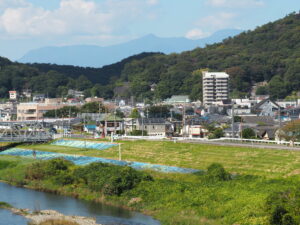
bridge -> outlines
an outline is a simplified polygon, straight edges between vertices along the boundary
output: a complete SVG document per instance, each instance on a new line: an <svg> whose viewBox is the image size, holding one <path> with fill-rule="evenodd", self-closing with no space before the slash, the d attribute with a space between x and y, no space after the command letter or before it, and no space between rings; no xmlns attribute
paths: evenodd
<svg viewBox="0 0 300 225"><path fill-rule="evenodd" d="M52 140L52 135L49 131L49 124L45 123L46 122L34 121L11 121L7 122L0 122L0 142L47 142L51 140Z"/></svg>

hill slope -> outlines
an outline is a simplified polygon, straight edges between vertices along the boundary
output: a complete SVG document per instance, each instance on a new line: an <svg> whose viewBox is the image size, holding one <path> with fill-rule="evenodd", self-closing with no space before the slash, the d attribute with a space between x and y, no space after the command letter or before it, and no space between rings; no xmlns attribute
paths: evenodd
<svg viewBox="0 0 300 225"><path fill-rule="evenodd" d="M27 63L52 63L62 65L70 65L88 67L99 67L117 62L127 57L144 52L161 52L167 54L174 52L180 53L180 52L193 49L197 47L203 47L207 44L219 42L228 37L239 34L242 30L231 29L218 31L209 37L197 40L191 40L184 38L162 38L152 35L148 35L141 38L124 43L106 47L88 45L53 47L46 47L30 51L21 58L18 62Z"/></svg>
<svg viewBox="0 0 300 225"><path fill-rule="evenodd" d="M84 90L87 95L95 95L107 98L112 97L117 94L113 92L114 88L124 85L130 89L123 93L117 93L124 97L135 96L140 99L164 99L175 94L188 94L194 100L201 99L202 89L201 69L208 68L215 71L226 71L230 74L231 90L232 97L243 97L249 94L252 85L257 82L268 81L267 87L260 89L260 93L268 93L274 98L283 98L300 90L300 13L292 13L284 18L264 25L252 31L244 32L235 37L227 39L220 43L209 45L204 48L198 48L178 54L171 54L167 55L155 53L146 53L127 58L120 62L97 69L68 66L62 66L47 64L32 64L28 65L13 63L6 59L0 59L0 97L7 96L7 91L11 89L20 90L24 88L30 88L34 91L47 93L51 96L63 96L69 88ZM156 89L151 91L152 84L156 84Z"/></svg>
<svg viewBox="0 0 300 225"><path fill-rule="evenodd" d="M87 95L91 94L109 98L113 96L113 89L115 80L119 77L126 63L160 53L142 53L140 54L129 57L117 63L99 68L89 68L69 66L62 66L50 64L28 64L14 63L5 58L0 57L0 98L4 98L8 97L8 90L14 90L21 91L25 89L30 89L35 93L43 93L50 97L59 97L66 96L69 89L73 89L85 91Z"/></svg>
<svg viewBox="0 0 300 225"><path fill-rule="evenodd" d="M294 91L300 91L300 13L292 13L284 18L259 27L253 31L244 32L235 37L226 39L222 42L179 54L152 56L136 61L127 64L121 75L122 80L131 82L131 90L132 94L142 97L148 96L163 99L173 94L188 94L194 99L201 99L201 73L196 69L207 68L216 71L222 71L226 70L230 75L231 80L232 96L237 97L243 97L249 94L252 85L257 82L265 81L269 82L267 87L259 91L268 93L275 98L282 98L290 94ZM151 93L149 85L156 82L157 86L155 91Z"/></svg>

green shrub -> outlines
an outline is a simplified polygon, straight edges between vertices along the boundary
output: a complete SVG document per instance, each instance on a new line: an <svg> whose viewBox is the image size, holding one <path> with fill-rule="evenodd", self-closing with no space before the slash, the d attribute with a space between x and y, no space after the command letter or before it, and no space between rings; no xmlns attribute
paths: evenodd
<svg viewBox="0 0 300 225"><path fill-rule="evenodd" d="M11 208L13 207L8 203L4 202L0 202L0 208L6 208L4 209Z"/></svg>
<svg viewBox="0 0 300 225"><path fill-rule="evenodd" d="M282 224L285 225L296 225L297 224L294 219L290 214L285 214L282 219Z"/></svg>
<svg viewBox="0 0 300 225"><path fill-rule="evenodd" d="M299 223L295 221L299 221L300 213L300 207L299 209L300 201L300 193L299 189L295 189L297 190L289 190L280 192L276 192L269 195L266 201L266 209L269 216L269 221L271 225L294 225L299 224Z"/></svg>
<svg viewBox="0 0 300 225"><path fill-rule="evenodd" d="M53 176L59 176L61 173L61 171L67 171L69 167L73 165L73 163L64 159L58 158L46 161L39 161L32 164L27 167L26 170L25 175L26 179L35 180L40 180Z"/></svg>
<svg viewBox="0 0 300 225"><path fill-rule="evenodd" d="M140 130L134 130L130 132L129 135L134 136L143 136L141 135L147 136L147 132L145 129L144 131Z"/></svg>
<svg viewBox="0 0 300 225"><path fill-rule="evenodd" d="M284 215L286 215L288 213L286 209L282 206L277 206L273 209L270 219L270 225L283 225L283 219Z"/></svg>
<svg viewBox="0 0 300 225"><path fill-rule="evenodd" d="M246 139L252 139L256 138L256 134L254 130L250 128L246 128L242 130L242 137Z"/></svg>
<svg viewBox="0 0 300 225"><path fill-rule="evenodd" d="M56 175L52 178L52 179L55 184L61 185L65 185L72 184L74 182L74 178L73 174L69 171L61 171Z"/></svg>
<svg viewBox="0 0 300 225"><path fill-rule="evenodd" d="M0 170L5 169L9 167L15 167L17 164L17 162L9 161L0 160Z"/></svg>
<svg viewBox="0 0 300 225"><path fill-rule="evenodd" d="M212 163L207 169L207 171L206 178L210 180L217 181L226 181L231 179L231 175L227 172L226 171L222 165L217 163Z"/></svg>
<svg viewBox="0 0 300 225"><path fill-rule="evenodd" d="M92 164L82 167L76 169L73 174L76 183L82 183L87 185L90 190L95 191L100 191L107 195L120 195L123 191L132 189L142 181L150 181L154 179L151 176L143 172L135 170L130 167L126 167L106 164L102 163L92 163Z"/></svg>

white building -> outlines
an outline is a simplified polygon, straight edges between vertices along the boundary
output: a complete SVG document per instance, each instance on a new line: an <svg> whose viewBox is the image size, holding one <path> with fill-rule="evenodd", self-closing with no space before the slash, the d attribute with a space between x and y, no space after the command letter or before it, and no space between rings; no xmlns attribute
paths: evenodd
<svg viewBox="0 0 300 225"><path fill-rule="evenodd" d="M9 99L12 100L17 100L18 95L17 91L9 91Z"/></svg>
<svg viewBox="0 0 300 225"><path fill-rule="evenodd" d="M228 100L228 86L229 76L227 73L223 72L209 72L205 71L204 73L203 71L203 104L206 105L210 105L221 101Z"/></svg>

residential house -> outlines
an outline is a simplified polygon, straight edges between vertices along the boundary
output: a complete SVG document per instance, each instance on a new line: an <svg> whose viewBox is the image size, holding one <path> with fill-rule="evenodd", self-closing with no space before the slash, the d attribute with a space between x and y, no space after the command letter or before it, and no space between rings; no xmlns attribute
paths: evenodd
<svg viewBox="0 0 300 225"><path fill-rule="evenodd" d="M88 103L95 102L99 103L103 103L104 101L104 99L103 98L95 97L89 97L85 99L85 102Z"/></svg>
<svg viewBox="0 0 300 225"><path fill-rule="evenodd" d="M14 90L10 91L9 92L9 99L14 101L18 99L18 92Z"/></svg>
<svg viewBox="0 0 300 225"><path fill-rule="evenodd" d="M182 105L188 103L190 103L191 102L188 96L189 95L172 95L174 96L170 96L172 97L167 99L162 103L169 105Z"/></svg>
<svg viewBox="0 0 300 225"><path fill-rule="evenodd" d="M60 100L62 99L56 99L50 100L52 99L47 99L46 98L45 103L32 102L26 103L21 103L17 105L17 120L39 120L44 119L44 113L51 110L56 110L62 108L66 106L76 106L78 107L82 104L68 104L62 103Z"/></svg>
<svg viewBox="0 0 300 225"><path fill-rule="evenodd" d="M44 102L45 98L46 98L45 95L46 94L35 94L33 97L33 102Z"/></svg>
<svg viewBox="0 0 300 225"><path fill-rule="evenodd" d="M277 104L281 106L281 107L286 109L295 108L299 106L300 100L300 99L296 99L298 100L280 100L276 101Z"/></svg>
<svg viewBox="0 0 300 225"><path fill-rule="evenodd" d="M205 127L205 125L207 122L207 120L202 118L196 117L188 119L187 119L183 125L183 126L180 133L181 135L186 137L187 136L193 138L203 138L208 136L208 131Z"/></svg>
<svg viewBox="0 0 300 225"><path fill-rule="evenodd" d="M87 124L89 125L84 125L83 130L88 133L93 134L97 131L97 127L96 124Z"/></svg>
<svg viewBox="0 0 300 225"><path fill-rule="evenodd" d="M84 96L84 95L83 91L79 91L71 89L69 89L68 92L68 96L71 96L75 98L83 98Z"/></svg>
<svg viewBox="0 0 300 225"><path fill-rule="evenodd" d="M26 89L22 91L21 95L25 98L26 98L30 99L32 95L32 91L30 89Z"/></svg>
<svg viewBox="0 0 300 225"><path fill-rule="evenodd" d="M161 118L140 118L136 119L136 130L142 130L147 132L147 135L152 136L166 136L170 133L172 132L170 128L171 128L171 123L167 122L165 119Z"/></svg>
<svg viewBox="0 0 300 225"><path fill-rule="evenodd" d="M258 116L268 116L275 117L280 113L278 112L282 109L284 109L274 101L268 98L268 99L263 100L259 102L259 103L252 107L252 113L256 114Z"/></svg>

